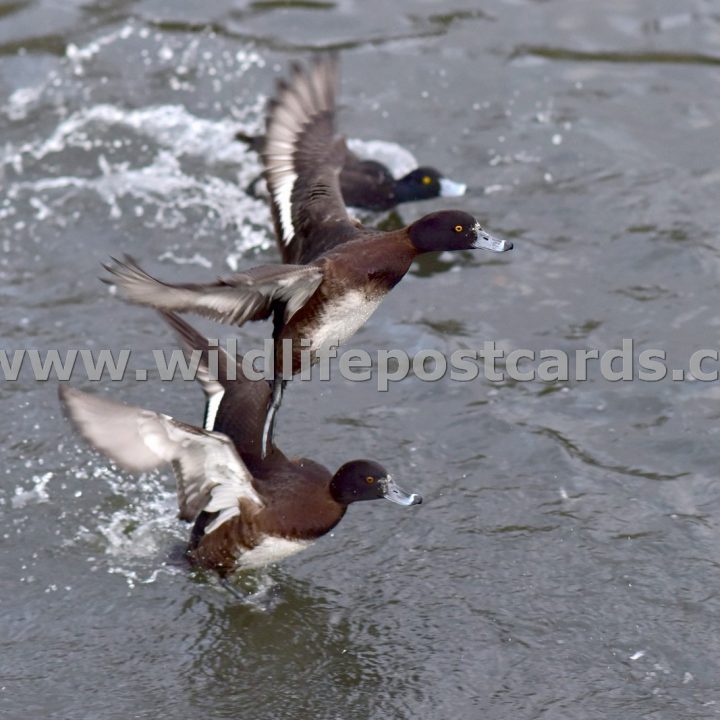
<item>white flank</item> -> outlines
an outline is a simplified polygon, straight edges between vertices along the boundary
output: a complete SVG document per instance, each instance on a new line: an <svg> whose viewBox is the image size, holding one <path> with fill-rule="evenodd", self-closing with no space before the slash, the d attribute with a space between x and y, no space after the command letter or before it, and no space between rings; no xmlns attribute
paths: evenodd
<svg viewBox="0 0 720 720"><path fill-rule="evenodd" d="M319 324L312 337L311 350L315 351L324 346L331 344L341 344L354 335L364 324L378 307L383 298L368 299L362 291L350 291L331 304L327 306L323 314L319 319Z"/></svg>
<svg viewBox="0 0 720 720"><path fill-rule="evenodd" d="M295 540L289 540L267 536L256 547L249 551L242 553L238 560L238 568L257 568L278 562L307 548L311 543L311 541Z"/></svg>

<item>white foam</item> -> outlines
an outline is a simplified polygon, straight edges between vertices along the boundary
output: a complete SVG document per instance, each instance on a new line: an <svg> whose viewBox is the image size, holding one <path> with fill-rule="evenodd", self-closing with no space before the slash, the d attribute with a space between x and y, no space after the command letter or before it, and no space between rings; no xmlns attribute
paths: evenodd
<svg viewBox="0 0 720 720"><path fill-rule="evenodd" d="M238 163L250 182L261 168L257 155L249 150L244 143L235 141L235 134L242 126L244 132L252 133L258 129L254 120L251 127L243 127L241 119L226 119L213 120L195 116L181 105L161 105L132 110L109 104L99 104L79 110L61 121L47 139L24 144L19 147L6 146L2 158L3 164L17 164L19 156L27 154L38 160L73 146L88 150L95 147L91 140L96 131L124 127L164 148L171 150L176 157L195 156L211 164L221 162ZM243 116L257 117L265 101L261 98L244 108ZM30 88L15 92L11 98L23 93L32 94ZM246 163L252 167L245 168Z"/></svg>
<svg viewBox="0 0 720 720"><path fill-rule="evenodd" d="M18 202L26 201L35 208L37 220L63 214L63 205L84 193L95 193L108 205L110 217L120 218L127 210L127 201L132 201L132 214L145 218L154 225L172 229L186 225L191 214L199 235L237 226L237 243L228 263L232 266L248 249L271 245L271 219L267 204L246 194L244 189L261 171L260 159L243 144L233 139L239 124L236 120L211 120L197 117L181 106L167 105L128 111L113 105L101 104L78 111L60 122L49 137L17 147L8 145L0 153L0 165L9 166L25 177L8 183L6 190L8 199ZM51 156L79 148L88 154L88 164L94 164L98 170L94 175L85 171L80 175L29 177L37 174L34 166ZM126 128L130 133L127 144L142 143L155 147L155 154L145 165L134 167L114 148L105 150L108 135L117 138L118 129ZM237 182L215 175L213 166L221 163L237 165ZM184 168L183 158L200 159L203 168L191 173Z"/></svg>
<svg viewBox="0 0 720 720"><path fill-rule="evenodd" d="M182 257L170 250L169 250L159 256L158 260L169 260L175 264L180 265L197 265L206 268L212 268L212 262L202 254L196 253L189 257Z"/></svg>
<svg viewBox="0 0 720 720"><path fill-rule="evenodd" d="M158 558L167 547L170 538L187 539L184 525L177 520L177 504L174 479L166 474L143 474L139 478L121 476L111 472L108 476L109 485L115 495L126 500L126 505L102 516L95 532L105 538L105 553L121 560L130 560L134 558Z"/></svg>
<svg viewBox="0 0 720 720"><path fill-rule="evenodd" d="M0 208L0 219L5 221L17 215L33 217L36 222L50 222L65 226L79 215L76 201L91 192L101 197L113 219L131 212L146 225L172 229L184 225L193 227L197 236L218 237L218 231L229 227L229 237L237 236L230 265L249 250L272 245L270 212L263 202L248 196L243 190L262 171L258 156L234 138L237 130L250 135L259 134L267 99L254 93L226 105L216 102L201 114L181 104L200 81L210 83L217 91L224 82L234 82L265 62L256 49L248 47L225 50L211 63L200 50L204 44L213 45L210 35L196 36L182 44L171 43L163 32L153 32L132 20L82 45L68 44L65 57L57 61L42 78L27 87L16 87L0 108L0 112L16 122L42 114L42 120L59 117L56 126L43 130L43 136L0 144L0 179L5 197ZM138 47L146 46L147 60L167 73L170 89L177 92L178 101L133 108L105 102L93 102L84 76L98 72L112 54L126 53L130 64L139 62ZM65 175L58 175L57 168L65 169Z"/></svg>
<svg viewBox="0 0 720 720"><path fill-rule="evenodd" d="M33 485L30 489L25 489L19 486L15 488L14 494L11 500L11 504L14 509L19 509L24 507L30 503L41 503L49 501L49 495L47 491L47 485L53 476L53 472L48 472L40 476L35 474L32 479Z"/></svg>
<svg viewBox="0 0 720 720"><path fill-rule="evenodd" d="M406 149L395 143L379 140L372 140L368 141L357 139L347 139L347 147L362 159L373 160L386 165L395 178L402 177L418 167L418 163L415 157Z"/></svg>

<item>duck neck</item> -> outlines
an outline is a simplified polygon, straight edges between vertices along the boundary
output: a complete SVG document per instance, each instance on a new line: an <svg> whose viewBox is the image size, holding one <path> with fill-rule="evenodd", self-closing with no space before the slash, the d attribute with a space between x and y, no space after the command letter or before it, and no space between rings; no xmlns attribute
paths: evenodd
<svg viewBox="0 0 720 720"><path fill-rule="evenodd" d="M407 175L395 181L394 194L396 203L401 203L413 201L416 197L416 192L413 185L412 186L408 175Z"/></svg>
<svg viewBox="0 0 720 720"><path fill-rule="evenodd" d="M329 490L330 495L335 502L343 508L343 514L351 501L344 497L341 487L337 481L337 474L330 479Z"/></svg>

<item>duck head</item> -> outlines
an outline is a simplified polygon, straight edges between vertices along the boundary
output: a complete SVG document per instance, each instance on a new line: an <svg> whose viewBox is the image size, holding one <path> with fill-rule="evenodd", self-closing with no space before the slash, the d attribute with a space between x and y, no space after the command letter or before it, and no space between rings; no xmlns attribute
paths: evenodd
<svg viewBox="0 0 720 720"><path fill-rule="evenodd" d="M479 249L485 249L497 252L504 252L510 250L514 246L511 242L493 237L482 228L477 220L469 214L461 211L451 210L428 214L409 226L408 233L411 242L418 252L422 253L426 252Z"/></svg>
<svg viewBox="0 0 720 720"><path fill-rule="evenodd" d="M377 462L366 460L355 460L342 465L332 478L330 485L330 492L335 500L344 505L359 501L383 499L405 506L415 505L422 503L422 497L416 493L408 493L399 488L386 470Z"/></svg>
<svg viewBox="0 0 720 720"><path fill-rule="evenodd" d="M445 177L436 169L432 167L419 167L396 181L395 191L398 202L405 202L429 199L437 197L456 197L464 195L466 188L465 184L456 182Z"/></svg>

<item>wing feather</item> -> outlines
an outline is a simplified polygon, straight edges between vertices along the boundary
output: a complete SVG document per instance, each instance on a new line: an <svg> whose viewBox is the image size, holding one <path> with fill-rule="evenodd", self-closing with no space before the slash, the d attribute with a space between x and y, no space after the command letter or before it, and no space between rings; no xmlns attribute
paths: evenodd
<svg viewBox="0 0 720 720"><path fill-rule="evenodd" d="M271 197L272 211L280 250L285 261L295 261L302 256L304 248L320 235L326 243L335 244L332 239L345 238L357 230L349 217L341 194L339 177L347 152L344 140L334 134L335 94L338 81L338 63L335 54L316 59L308 69L293 63L289 81L280 81L268 111L266 136L262 156L265 167L265 175Z"/></svg>
<svg viewBox="0 0 720 720"><path fill-rule="evenodd" d="M171 464L176 474L178 502L181 518L192 522L202 511L219 513L206 529L206 533L215 530L230 518L240 514L240 500L247 500L260 511L264 503L253 487L251 474L238 455L231 441L223 434L205 431L162 414L97 397L66 386L59 386L60 399L81 435L92 445L122 467L135 472L148 471L167 463Z"/></svg>
<svg viewBox="0 0 720 720"><path fill-rule="evenodd" d="M220 279L214 283L202 284L171 284L160 281L142 270L131 257L125 256L122 261L113 258L112 263L103 266L112 275L105 281L116 285L122 297L130 302L150 306L168 312L192 312L222 322L241 325L246 321L267 319L271 314L274 304L278 302L286 304L286 322L311 297L322 281L323 273L319 267L298 265L275 265L261 266Z"/></svg>

